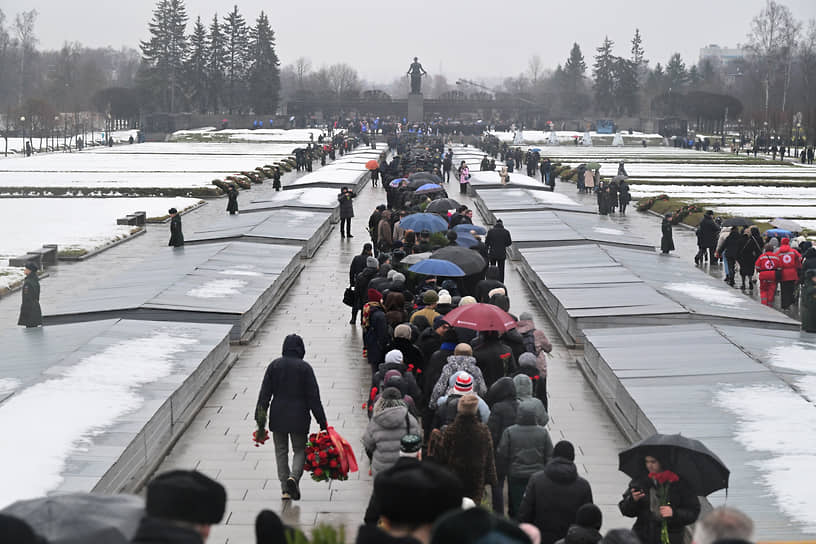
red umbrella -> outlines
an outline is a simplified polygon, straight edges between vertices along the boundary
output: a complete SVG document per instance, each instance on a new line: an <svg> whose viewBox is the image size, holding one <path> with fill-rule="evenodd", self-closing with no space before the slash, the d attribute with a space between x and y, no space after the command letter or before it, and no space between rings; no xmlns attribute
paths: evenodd
<svg viewBox="0 0 816 544"><path fill-rule="evenodd" d="M368 161L367 160L366 167L368 170L375 170L379 167L379 163L374 159L372 159Z"/></svg>
<svg viewBox="0 0 816 544"><path fill-rule="evenodd" d="M500 308L491 304L480 303L476 303L457 308L451 311L444 316L444 320L454 327L460 327L480 331L496 331L503 333L516 327L516 321L506 312Z"/></svg>

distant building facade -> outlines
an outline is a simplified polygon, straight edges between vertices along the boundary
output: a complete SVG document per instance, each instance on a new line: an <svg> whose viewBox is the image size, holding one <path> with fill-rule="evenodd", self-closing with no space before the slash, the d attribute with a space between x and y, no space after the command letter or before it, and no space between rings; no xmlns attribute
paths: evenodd
<svg viewBox="0 0 816 544"><path fill-rule="evenodd" d="M701 63L707 60L714 66L724 66L743 59L748 55L748 50L744 47L738 45L736 48L721 47L716 44L711 44L706 47L700 49L699 61Z"/></svg>

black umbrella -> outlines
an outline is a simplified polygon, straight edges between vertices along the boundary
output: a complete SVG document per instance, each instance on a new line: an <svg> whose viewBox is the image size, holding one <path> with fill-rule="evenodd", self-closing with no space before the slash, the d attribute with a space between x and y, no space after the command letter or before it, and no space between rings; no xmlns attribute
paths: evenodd
<svg viewBox="0 0 816 544"><path fill-rule="evenodd" d="M425 178L416 178L412 179L409 179L407 186L410 190L415 190L424 185L430 183L432 183L429 179Z"/></svg>
<svg viewBox="0 0 816 544"><path fill-rule="evenodd" d="M487 264L482 256L477 252L471 249L457 246L447 246L432 253L432 258L450 261L457 265L468 275L476 274L482 272Z"/></svg>
<svg viewBox="0 0 816 544"><path fill-rule="evenodd" d="M452 209L458 209L460 205L456 200L449 198L443 198L432 201L426 208L425 211L426 212L438 213L445 212Z"/></svg>
<svg viewBox="0 0 816 544"><path fill-rule="evenodd" d="M718 490L727 488L730 471L719 458L700 441L685 437L679 434L665 435L658 433L639 442L619 453L619 470L634 478L646 476L645 456L650 455L659 459L664 465L663 470L669 469L679 475L681 479L688 483L697 495L706 496Z"/></svg>
<svg viewBox="0 0 816 544"><path fill-rule="evenodd" d="M70 493L18 501L5 508L2 512L24 520L51 543L60 544L108 544L129 543L134 535L141 519L144 515L144 501L140 497L125 494L113 495L86 493Z"/></svg>
<svg viewBox="0 0 816 544"><path fill-rule="evenodd" d="M728 217L723 222L723 226L732 227L747 227L752 225L755 223L751 220L746 218L740 217Z"/></svg>
<svg viewBox="0 0 816 544"><path fill-rule="evenodd" d="M412 174L407 178L410 180L425 180L424 183L443 183L440 177L432 173L428 172L417 172Z"/></svg>

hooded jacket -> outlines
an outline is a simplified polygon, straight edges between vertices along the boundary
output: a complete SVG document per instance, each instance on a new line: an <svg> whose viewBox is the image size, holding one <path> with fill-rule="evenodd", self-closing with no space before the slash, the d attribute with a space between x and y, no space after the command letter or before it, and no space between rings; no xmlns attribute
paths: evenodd
<svg viewBox="0 0 816 544"><path fill-rule="evenodd" d="M546 377L547 373L547 367L546 354L550 353L553 347L544 332L535 328L532 320L518 320L516 330L525 340L525 345L529 347L530 342L535 348L536 366L541 376ZM531 343L528 339L532 339Z"/></svg>
<svg viewBox="0 0 816 544"><path fill-rule="evenodd" d="M518 413L521 414L523 409L528 408L535 416L536 424L542 426L546 425L549 420L549 416L542 402L538 399L532 396L533 386L531 378L524 374L517 374L513 379L516 391L516 396L519 402L518 409Z"/></svg>
<svg viewBox="0 0 816 544"><path fill-rule="evenodd" d="M557 542L557 544L597 544L604 537L593 527L589 527L578 525L572 525L569 528L566 536Z"/></svg>
<svg viewBox="0 0 816 544"><path fill-rule="evenodd" d="M543 470L533 475L529 482L519 509L518 522L534 523L541 530L541 544L552 544L566 536L570 525L574 524L577 511L582 505L593 502L591 487L586 480L578 476L577 469L573 462L556 456L546 466Z"/></svg>
<svg viewBox="0 0 816 544"><path fill-rule="evenodd" d="M489 418L487 423L494 444L498 447L503 431L512 425L515 424L518 410L518 402L514 383L512 379L508 377L503 377L491 386L487 394L487 402L491 409Z"/></svg>
<svg viewBox="0 0 816 544"><path fill-rule="evenodd" d="M528 478L545 467L548 459L552 456L553 446L550 436L545 427L536 424L536 415L535 408L530 404L519 406L517 419L517 423L506 429L503 433L498 447L496 456L497 472L500 478L505 475L517 478Z"/></svg>
<svg viewBox="0 0 816 544"><path fill-rule="evenodd" d="M295 334L290 334L284 339L281 357L271 362L265 372L256 408L256 422L262 413L268 413L269 427L270 432L286 432L304 435L308 433L311 421L310 411L322 429L327 429L326 416L321 402L318 384L311 366L303 360L305 349L302 338Z"/></svg>
<svg viewBox="0 0 816 544"><path fill-rule="evenodd" d="M798 251L792 248L787 238L783 238L780 246L776 253L779 258L782 270L781 279L783 282L792 281L797 281L799 278L799 273L802 263L801 256Z"/></svg>
<svg viewBox="0 0 816 544"><path fill-rule="evenodd" d="M482 373L476 364L476 360L473 356L459 355L452 355L448 357L448 363L443 367L439 377L434 386L429 401L429 408L433 410L437 407L438 399L447 392L449 381L451 377L460 371L464 371L473 376L474 390L480 397L486 394L487 388Z"/></svg>
<svg viewBox="0 0 816 544"><path fill-rule="evenodd" d="M18 325L29 327L35 327L43 324L41 308L39 303L40 295L40 282L36 272L30 272L24 279L22 290L22 301L18 321Z"/></svg>
<svg viewBox="0 0 816 544"><path fill-rule="evenodd" d="M399 458L400 446L400 440L404 435L409 434L421 435L420 428L415 418L409 414L407 406L402 405L383 409L378 412L376 410L364 433L362 440L366 453L370 455L372 473L375 474L393 466Z"/></svg>

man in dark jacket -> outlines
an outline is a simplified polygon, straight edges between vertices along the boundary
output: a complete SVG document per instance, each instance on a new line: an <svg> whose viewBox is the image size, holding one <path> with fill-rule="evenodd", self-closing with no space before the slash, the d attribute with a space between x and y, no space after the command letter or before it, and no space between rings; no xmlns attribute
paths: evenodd
<svg viewBox="0 0 816 544"><path fill-rule="evenodd" d="M352 199L357 196L347 187L342 187L341 192L338 194L340 225L341 238L352 238L351 229L351 218L354 217L353 203Z"/></svg>
<svg viewBox="0 0 816 544"><path fill-rule="evenodd" d="M378 260L374 257L370 256L366 258L366 268L356 276L354 286L355 296L356 294L357 305L352 311L352 318L349 324L354 324L356 317L357 311L361 310L368 300L367 295L368 287L371 280L377 275L379 266Z"/></svg>
<svg viewBox="0 0 816 544"><path fill-rule="evenodd" d="M489 303L489 292L497 288L504 288L507 294L506 287L498 278L499 276L499 269L495 266L489 266L485 273L485 279L481 280L477 283L475 296L478 302L483 303Z"/></svg>
<svg viewBox="0 0 816 544"><path fill-rule="evenodd" d="M371 243L365 243L362 250L361 254L355 256L350 264L349 275L349 286L355 289L355 297L359 298L356 288L356 283L358 275L367 268L367 261L368 257L373 257L373 247ZM349 324L354 324L360 307L356 302L352 307L352 315Z"/></svg>
<svg viewBox="0 0 816 544"><path fill-rule="evenodd" d="M380 204L374 210L369 218L368 224L368 228L372 243L376 253L378 245L378 228L380 221L382 217L382 211L386 210L386 205Z"/></svg>
<svg viewBox="0 0 816 544"><path fill-rule="evenodd" d="M170 228L171 236L168 245L175 247L180 247L184 245L184 239L182 231L182 224L181 217L176 208L171 208L167 211L171 217Z"/></svg>
<svg viewBox="0 0 816 544"><path fill-rule="evenodd" d="M312 368L303 358L305 354L305 347L302 338L296 334L290 334L284 339L281 357L272 361L266 370L262 384L256 408L255 417L259 427L263 426L268 416L269 426L275 448L278 475L281 485L283 499L300 500L299 480L302 474L305 460L305 447L311 421L310 412L314 415L321 429L327 429L327 421L320 397L319 387ZM288 448L290 440L294 454L291 471L288 462Z"/></svg>
<svg viewBox="0 0 816 544"><path fill-rule="evenodd" d="M561 441L553 448L553 458L549 461L544 470L533 475L528 484L519 510L518 521L536 524L541 534L541 544L551 544L566 536L568 529L575 521L577 511L582 505L593 502L591 487L586 480L578 476L577 469L574 463L574 447L569 441Z"/></svg>
<svg viewBox="0 0 816 544"><path fill-rule="evenodd" d="M507 248L513 243L509 232L504 228L502 220L500 219L496 221L495 226L488 231L485 240L490 260L489 264L492 266L497 266L499 272L497 280L504 282L504 273L505 261L507 256L506 252Z"/></svg>
<svg viewBox="0 0 816 544"><path fill-rule="evenodd" d="M473 355L476 359L477 365L482 372L487 387L490 388L500 377L512 375L517 368L516 361L511 350L507 345L500 341L498 333L494 331L483 331L474 342L476 346L473 351Z"/></svg>
<svg viewBox="0 0 816 544"><path fill-rule="evenodd" d="M489 388L486 399L490 409L490 414L487 424L494 444L494 448L498 448L503 431L516 423L518 404L514 382L510 377L502 377ZM498 485L492 488L492 507L494 512L504 512L503 490L504 486L505 474L497 472Z"/></svg>
<svg viewBox="0 0 816 544"><path fill-rule="evenodd" d="M39 303L40 293L40 287L39 278L37 274L38 268L36 264L32 262L27 262L24 269L25 277L22 288L22 300L18 324L29 328L33 328L42 325L42 317L41 308Z"/></svg>
<svg viewBox="0 0 816 544"><path fill-rule="evenodd" d="M712 210L707 210L698 227L699 250L695 258L695 264L701 264L703 260L703 256L708 250L709 258L709 262L713 265L717 260L715 255L720 229L714 220Z"/></svg>
<svg viewBox="0 0 816 544"><path fill-rule="evenodd" d="M417 346L420 350L425 358L429 359L433 353L439 349L442 343L442 337L447 330L451 329L451 325L444 321L444 316L437 315L434 319L432 326L423 331L417 341Z"/></svg>
<svg viewBox="0 0 816 544"><path fill-rule="evenodd" d="M238 195L238 191L235 185L231 184L228 188L227 193L228 201L228 205L226 210L229 214L234 215L238 212L238 201L237 203Z"/></svg>
<svg viewBox="0 0 816 544"><path fill-rule="evenodd" d="M157 476L148 484L145 505L146 516L142 519L132 540L135 544L201 544L209 537L211 525L220 523L225 513L227 495L224 486L199 472L186 470L173 470Z"/></svg>

